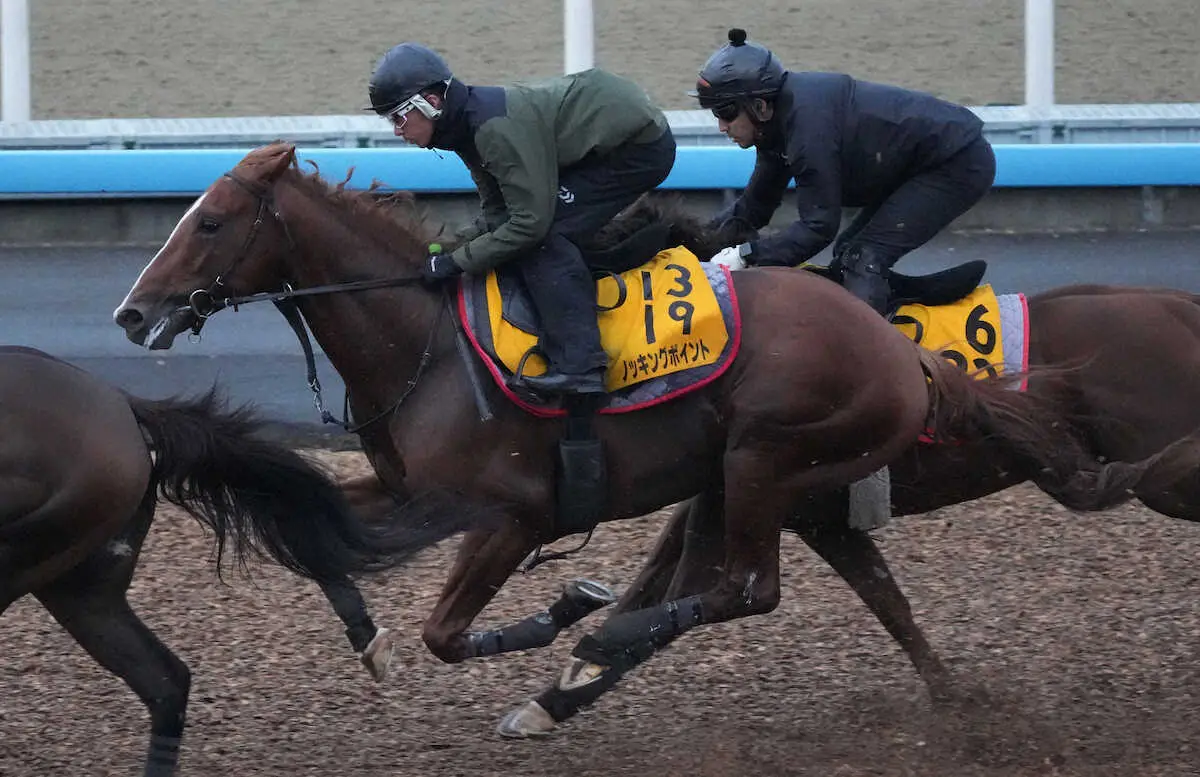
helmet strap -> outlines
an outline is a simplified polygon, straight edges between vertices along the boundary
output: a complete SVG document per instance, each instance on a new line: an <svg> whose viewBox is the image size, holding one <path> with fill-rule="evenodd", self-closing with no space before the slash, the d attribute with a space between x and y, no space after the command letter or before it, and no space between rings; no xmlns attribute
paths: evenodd
<svg viewBox="0 0 1200 777"><path fill-rule="evenodd" d="M432 121L436 121L442 115L448 91L452 78L440 83L441 87L439 97L441 101L441 107L435 107L424 97L424 92L431 92L438 93L436 86L423 90L415 95L408 101L425 116Z"/></svg>
<svg viewBox="0 0 1200 777"><path fill-rule="evenodd" d="M442 108L436 108L426 100L425 96L419 93L412 97L409 101L414 107L430 120L436 120L442 115Z"/></svg>

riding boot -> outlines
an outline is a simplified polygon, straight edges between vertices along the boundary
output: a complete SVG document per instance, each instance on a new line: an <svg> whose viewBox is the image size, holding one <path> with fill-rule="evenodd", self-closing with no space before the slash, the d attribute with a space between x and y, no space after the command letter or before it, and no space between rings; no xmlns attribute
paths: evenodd
<svg viewBox="0 0 1200 777"><path fill-rule="evenodd" d="M562 394L601 394L605 392L604 380L605 370L601 369L595 369L585 373L548 372L538 376L524 376L522 380L523 385L533 390L541 393Z"/></svg>
<svg viewBox="0 0 1200 777"><path fill-rule="evenodd" d="M577 246L562 235L552 233L535 254L521 261L521 273L540 319L540 346L549 363L549 369L544 375L523 377L523 384L533 390L546 393L596 394L605 392L604 379L608 358L601 345L596 306L595 283Z"/></svg>
<svg viewBox="0 0 1200 777"><path fill-rule="evenodd" d="M843 281L844 288L869 305L881 315L885 316L889 313L890 287L884 275L887 265L880 254L873 247L859 245L848 248L842 255Z"/></svg>

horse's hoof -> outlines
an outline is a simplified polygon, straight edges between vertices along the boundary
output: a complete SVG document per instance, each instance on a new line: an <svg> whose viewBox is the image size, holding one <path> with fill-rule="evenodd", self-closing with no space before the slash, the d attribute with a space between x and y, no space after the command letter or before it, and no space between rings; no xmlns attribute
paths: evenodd
<svg viewBox="0 0 1200 777"><path fill-rule="evenodd" d="M376 682L382 682L386 676L393 656L394 646L388 628L379 629L360 656L361 661Z"/></svg>
<svg viewBox="0 0 1200 777"><path fill-rule="evenodd" d="M558 689L567 691L575 690L598 680L609 668L573 656L568 665L563 668L557 683Z"/></svg>
<svg viewBox="0 0 1200 777"><path fill-rule="evenodd" d="M603 584L593 580L582 578L577 578L567 582L564 586L563 592L566 597L581 604L586 604L595 610L618 601L618 597L611 589Z"/></svg>
<svg viewBox="0 0 1200 777"><path fill-rule="evenodd" d="M497 732L500 736L512 739L545 736L552 732L556 724L548 712L536 701L530 700L523 705L505 715L497 726Z"/></svg>

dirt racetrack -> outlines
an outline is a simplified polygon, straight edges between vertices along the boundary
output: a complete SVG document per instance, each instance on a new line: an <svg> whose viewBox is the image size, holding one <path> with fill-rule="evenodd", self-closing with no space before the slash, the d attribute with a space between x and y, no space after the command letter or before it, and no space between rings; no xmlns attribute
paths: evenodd
<svg viewBox="0 0 1200 777"><path fill-rule="evenodd" d="M37 0L31 3L33 118L158 117L357 113L366 99L365 82L375 61L387 48L405 39L419 39L443 52L462 79L490 84L559 74L563 66L562 0L498 3L485 0L414 1L216 0ZM637 79L666 109L692 108L683 92L691 87L696 71L731 26L743 26L794 69L832 69L930 91L969 104L1022 103L1024 86L1024 0L768 0L757 2L670 0L606 0L594 3L596 63ZM1193 0L1056 0L1057 101L1064 103L1200 101L1200 57L1194 44L1200 29L1200 4Z"/></svg>
<svg viewBox="0 0 1200 777"><path fill-rule="evenodd" d="M492 733L498 717L548 683L595 615L544 650L451 666L439 664L419 643L420 624L434 602L456 543L429 550L413 567L363 587L378 622L397 630L398 650L390 678L376 686L359 665L319 590L268 567L251 583L218 583L201 529L170 508L161 511L132 590L133 605L194 672L180 777L440 777L447 775L544 777L818 775L825 777L1099 777L1200 774L1200 527L1166 519L1136 505L1086 517L1069 514L1032 489L1023 487L922 518L905 518L877 535L926 632L959 677L964 699L944 708L933 707L905 657L844 584L795 539L785 538L785 602L772 615L695 631L627 679L621 688L543 742L508 742ZM372 63L390 44L419 38L443 50L464 80L494 83L558 73L562 64L561 0L516 3L271 0L238 3L215 0L32 1L34 118L215 116L356 113ZM665 108L684 108L693 73L731 25L744 25L794 68L833 69L928 90L972 105L1022 101L1022 0L811 0L757 3L597 1L597 63L638 79ZM147 713L122 683L96 666L33 601L12 606L0 626L0 777L88 777L139 774L147 736ZM1200 101L1197 0L1058 0L1059 102ZM603 527L583 554L512 580L480 623L492 626L528 615L552 601L562 580L581 574L620 586L631 581L663 520L652 517ZM356 452L322 453L347 472L363 466Z"/></svg>
<svg viewBox="0 0 1200 777"><path fill-rule="evenodd" d="M236 578L222 587L209 567L207 539L173 510L163 510L147 544L132 594L135 608L193 670L189 727L184 741L181 775L319 777L564 776L642 775L720 777L775 775L973 777L1183 775L1200 773L1200 616L1195 605L1200 527L1160 517L1136 505L1088 517L1070 514L1023 486L973 504L896 522L880 533L887 557L932 640L957 673L965 699L935 710L905 658L849 591L795 539L785 540L785 603L771 616L695 631L628 678L625 685L545 741L508 742L492 733L497 717L546 683L594 616L540 653L515 654L454 666L440 664L420 645L419 624L433 603L456 539L424 553L413 567L363 588L379 622L399 631L393 675L376 686L355 659L317 588L264 568L253 586ZM24 600L9 610L2 626L0 776L139 774L148 716L122 683L98 669L34 602ZM482 622L492 625L527 615L551 602L562 579L585 574L614 584L628 584L662 521L654 517L603 527L585 554L512 580ZM319 454L346 474L364 466L357 452Z"/></svg>

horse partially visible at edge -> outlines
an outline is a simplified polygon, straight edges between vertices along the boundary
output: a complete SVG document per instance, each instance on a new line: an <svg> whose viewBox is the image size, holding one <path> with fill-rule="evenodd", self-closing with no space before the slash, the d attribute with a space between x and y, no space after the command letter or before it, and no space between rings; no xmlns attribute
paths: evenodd
<svg viewBox="0 0 1200 777"><path fill-rule="evenodd" d="M143 773L147 777L168 777L176 772L192 676L188 668L142 621L129 605L127 593L160 497L186 511L214 534L218 572L230 551L239 571L248 571L251 559L268 559L327 588L357 592L350 577L396 568L418 551L456 532L454 517L413 526L366 525L354 511L331 476L289 448L259 434L264 422L250 406L230 409L211 391L191 398L150 400L133 396L68 363L32 348L0 345L0 535L0 613L24 595L33 595L96 662L125 682L150 712L150 740Z"/></svg>

